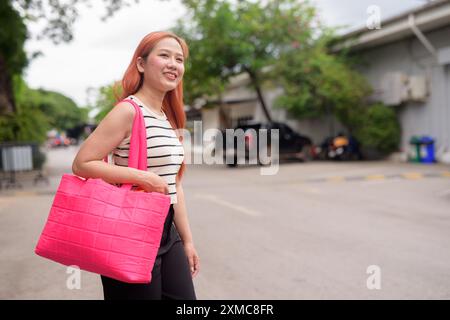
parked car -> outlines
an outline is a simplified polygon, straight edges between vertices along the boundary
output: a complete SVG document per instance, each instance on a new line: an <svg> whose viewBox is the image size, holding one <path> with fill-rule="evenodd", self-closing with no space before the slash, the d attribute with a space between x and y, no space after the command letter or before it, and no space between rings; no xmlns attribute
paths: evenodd
<svg viewBox="0 0 450 320"><path fill-rule="evenodd" d="M297 158L306 161L312 160L315 156L315 150L312 141L309 137L300 134L291 129L287 124L279 122L264 123L256 122L247 122L232 129L242 129L244 133L244 148L238 148L238 138L230 136L227 140L226 130L222 130L220 134L222 137L222 146L217 144L219 140L216 137L216 143L215 150L219 150L222 147L222 154L225 162L227 155L235 161L226 165L232 167L237 166L239 158L244 163L256 156L256 162L260 165L268 164L266 160L259 157L260 129L267 129L267 144L261 146L266 150L261 150L261 154L266 155L270 159L271 151L271 129L279 129L279 158Z"/></svg>
<svg viewBox="0 0 450 320"><path fill-rule="evenodd" d="M67 147L71 145L73 141L71 139L64 136L63 136L57 135L59 136L53 137L48 139L48 145L50 148L54 148Z"/></svg>

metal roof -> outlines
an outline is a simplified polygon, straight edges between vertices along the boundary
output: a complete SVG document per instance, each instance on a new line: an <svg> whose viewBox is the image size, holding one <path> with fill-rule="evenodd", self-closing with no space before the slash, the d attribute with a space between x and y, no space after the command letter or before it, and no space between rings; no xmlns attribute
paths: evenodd
<svg viewBox="0 0 450 320"><path fill-rule="evenodd" d="M414 35L413 31L410 24L412 18L416 26L423 32L434 30L450 25L450 0L437 0L407 11L402 13L381 21L381 28L373 30L363 27L340 36L341 41L332 49L338 51L344 47L348 47L352 50L357 50L374 47L407 38Z"/></svg>

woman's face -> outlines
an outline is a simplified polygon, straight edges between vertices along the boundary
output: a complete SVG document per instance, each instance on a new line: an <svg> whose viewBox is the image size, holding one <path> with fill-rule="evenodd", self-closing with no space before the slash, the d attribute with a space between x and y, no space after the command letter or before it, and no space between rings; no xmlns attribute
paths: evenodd
<svg viewBox="0 0 450 320"><path fill-rule="evenodd" d="M138 59L137 65L139 72L144 73L144 81L149 85L161 91L166 92L175 89L181 80L184 73L184 58L182 49L179 43L174 38L168 37L159 41L147 57L146 61L141 58Z"/></svg>

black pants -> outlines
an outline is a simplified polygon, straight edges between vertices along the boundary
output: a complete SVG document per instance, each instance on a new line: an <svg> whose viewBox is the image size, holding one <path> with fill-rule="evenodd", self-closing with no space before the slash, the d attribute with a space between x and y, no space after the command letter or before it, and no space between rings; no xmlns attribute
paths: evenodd
<svg viewBox="0 0 450 320"><path fill-rule="evenodd" d="M141 300L158 300L165 299L188 300L196 300L196 297L189 265L188 260L184 251L183 244L173 223L173 216L174 214L173 205L171 205L165 223L161 243L152 272L152 281L148 284L134 284L122 282L105 276L101 276L104 296L104 300L126 300L130 299Z"/></svg>

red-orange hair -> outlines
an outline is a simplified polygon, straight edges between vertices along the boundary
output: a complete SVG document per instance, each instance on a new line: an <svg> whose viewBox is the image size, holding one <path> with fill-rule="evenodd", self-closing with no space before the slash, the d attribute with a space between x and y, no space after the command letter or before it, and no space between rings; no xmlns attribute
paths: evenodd
<svg viewBox="0 0 450 320"><path fill-rule="evenodd" d="M189 53L188 47L184 39L169 31L157 31L148 34L143 38L136 49L131 61L122 79L121 83L120 94L118 94L117 85L114 89L117 101L117 102L122 100L131 95L136 93L142 86L144 78L137 68L137 61L138 57L146 58L158 42L163 39L169 37L174 38L180 45L182 49L185 62L188 57ZM185 129L186 115L184 110L183 95L183 80L181 80L176 88L167 92L163 100L163 110L167 116L168 120L174 129ZM181 180L186 168L184 160L177 175L178 179ZM183 142L182 132L180 130L176 130L178 136L181 142Z"/></svg>

